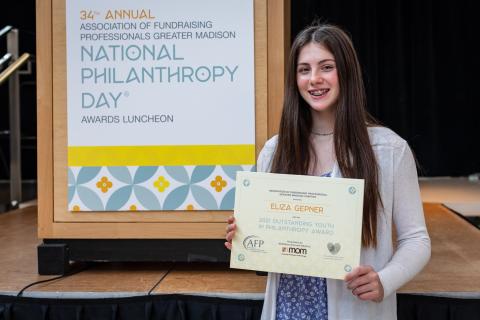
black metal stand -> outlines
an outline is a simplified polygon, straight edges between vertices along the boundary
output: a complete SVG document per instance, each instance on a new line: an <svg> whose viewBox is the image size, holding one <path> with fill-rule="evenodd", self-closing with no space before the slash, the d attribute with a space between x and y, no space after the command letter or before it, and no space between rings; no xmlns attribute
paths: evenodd
<svg viewBox="0 0 480 320"><path fill-rule="evenodd" d="M42 244L38 246L38 271L40 275L62 275L69 271L70 261L79 262L91 262L95 261L110 262L218 262L224 263L229 261L231 252L224 247L224 240L220 239L44 239Z"/></svg>

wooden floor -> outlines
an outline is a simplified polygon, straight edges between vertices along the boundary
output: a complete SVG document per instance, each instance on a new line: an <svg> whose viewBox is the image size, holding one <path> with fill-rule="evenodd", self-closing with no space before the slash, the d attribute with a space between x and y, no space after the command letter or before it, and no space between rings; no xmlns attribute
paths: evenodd
<svg viewBox="0 0 480 320"><path fill-rule="evenodd" d="M409 283L404 286L400 291L405 293L438 292L465 292L480 293L480 230L475 227L460 216L452 212L444 206L437 204L424 204L424 208L427 226L428 231L430 235L432 244L432 255L429 262L422 272L418 275Z"/></svg>
<svg viewBox="0 0 480 320"><path fill-rule="evenodd" d="M425 212L428 229L432 240L432 257L426 268L413 280L399 291L403 293L480 293L480 231L463 219L439 204L424 204ZM67 293L87 294L100 293L115 295L146 294L165 273L171 265L150 263L103 263L77 274L51 282L36 285L27 290L27 295L46 293L60 295ZM40 280L51 278L51 276L41 276L37 274L36 248L40 241L36 235L36 206L0 215L0 281L0 294L14 294L28 284ZM258 276L253 272L228 269L228 265L202 264L177 264L156 289L153 293L188 293L217 295L242 294L261 296L265 289L266 277Z"/></svg>

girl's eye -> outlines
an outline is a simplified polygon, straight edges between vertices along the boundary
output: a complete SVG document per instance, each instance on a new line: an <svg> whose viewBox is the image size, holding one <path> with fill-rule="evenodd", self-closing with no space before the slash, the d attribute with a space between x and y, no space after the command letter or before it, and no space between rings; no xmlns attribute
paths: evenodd
<svg viewBox="0 0 480 320"><path fill-rule="evenodd" d="M298 71L299 73L304 74L308 72L310 70L307 68L299 68Z"/></svg>
<svg viewBox="0 0 480 320"><path fill-rule="evenodd" d="M322 70L325 71L330 71L334 69L334 66L332 65L324 65L323 67L322 65Z"/></svg>

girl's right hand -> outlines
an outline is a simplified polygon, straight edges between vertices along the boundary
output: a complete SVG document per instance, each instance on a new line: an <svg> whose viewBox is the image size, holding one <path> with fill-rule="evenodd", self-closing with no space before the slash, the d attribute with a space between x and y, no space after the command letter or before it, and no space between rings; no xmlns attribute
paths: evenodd
<svg viewBox="0 0 480 320"><path fill-rule="evenodd" d="M235 220L234 216L230 216L227 220L226 234L226 238L225 247L230 250L231 250L232 246L232 240L235 234L236 226L234 222Z"/></svg>

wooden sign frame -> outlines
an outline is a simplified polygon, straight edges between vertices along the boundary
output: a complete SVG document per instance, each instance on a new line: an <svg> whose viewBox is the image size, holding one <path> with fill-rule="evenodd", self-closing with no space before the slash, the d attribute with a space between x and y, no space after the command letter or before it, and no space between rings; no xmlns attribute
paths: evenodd
<svg viewBox="0 0 480 320"><path fill-rule="evenodd" d="M89 212L73 213L67 211L67 137L66 94L66 57L65 0L36 0L37 32L37 88L38 128L38 238L49 239L223 239L225 234L225 220L233 211L190 211L108 212ZM289 44L289 15L290 2L282 0L254 0L255 64L255 88L256 152L257 156L267 139L276 133L282 106L285 59Z"/></svg>

